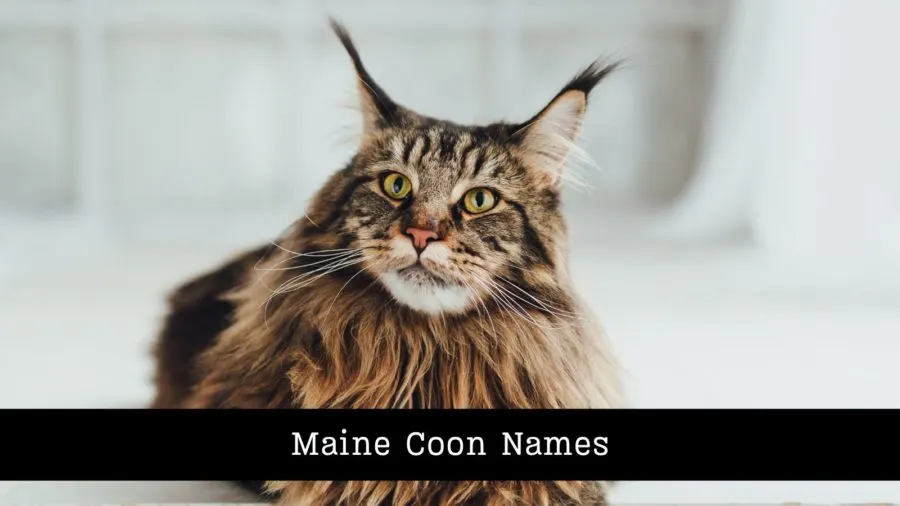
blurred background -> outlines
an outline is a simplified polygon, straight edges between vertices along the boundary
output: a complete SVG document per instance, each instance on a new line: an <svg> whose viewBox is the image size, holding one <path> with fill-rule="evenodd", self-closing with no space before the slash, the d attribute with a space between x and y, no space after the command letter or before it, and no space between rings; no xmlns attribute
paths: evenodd
<svg viewBox="0 0 900 506"><path fill-rule="evenodd" d="M247 246L272 239L301 214L312 192L352 154L359 123L351 63L326 25L329 14L347 24L373 77L398 101L420 112L462 122L525 119L540 109L575 72L595 58L626 59L628 64L596 88L581 142L597 165L578 170L592 189L567 189L564 203L572 225L572 265L584 294L603 320L628 374L629 395L637 408L899 407L900 299L900 63L899 2L891 0L540 0L379 1L271 0L3 0L0 4L0 408L140 407L152 396L149 348L162 315L164 296L173 285ZM621 502L847 502L900 500L900 485L880 483L622 483L612 499ZM222 500L231 492L216 484L30 484L0 484L0 497L32 502L53 498L111 501Z"/></svg>

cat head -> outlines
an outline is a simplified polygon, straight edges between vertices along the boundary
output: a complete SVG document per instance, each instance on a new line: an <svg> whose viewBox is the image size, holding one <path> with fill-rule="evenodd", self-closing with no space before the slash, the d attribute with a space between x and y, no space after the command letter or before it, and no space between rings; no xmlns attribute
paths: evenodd
<svg viewBox="0 0 900 506"><path fill-rule="evenodd" d="M398 104L370 75L347 31L332 19L331 26L350 57L356 76L363 133L356 154L346 167L334 175L308 213L315 233L340 240L330 244L354 251L359 256L358 266L402 305L426 314L455 314L484 307L484 302L525 305L523 300L546 301L559 289L559 277L566 261L562 252L567 233L560 207L567 158L577 149L576 142L592 89L617 66L593 63L571 78L545 106L524 122L465 125L426 116Z"/></svg>

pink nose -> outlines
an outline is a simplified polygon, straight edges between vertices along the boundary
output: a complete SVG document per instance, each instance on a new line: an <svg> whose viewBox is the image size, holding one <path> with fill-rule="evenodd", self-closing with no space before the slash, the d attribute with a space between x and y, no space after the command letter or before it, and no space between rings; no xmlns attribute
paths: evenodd
<svg viewBox="0 0 900 506"><path fill-rule="evenodd" d="M418 250L423 250L427 245L429 241L438 239L438 234L433 231L410 227L406 229L406 234L411 237L414 247Z"/></svg>

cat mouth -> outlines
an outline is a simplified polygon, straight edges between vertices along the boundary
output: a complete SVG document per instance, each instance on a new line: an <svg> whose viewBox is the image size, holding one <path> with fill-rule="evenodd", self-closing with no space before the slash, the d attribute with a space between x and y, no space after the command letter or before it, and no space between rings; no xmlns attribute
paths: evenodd
<svg viewBox="0 0 900 506"><path fill-rule="evenodd" d="M447 281L427 268L421 262L417 262L407 267L398 270L397 273L403 280L409 283L421 285L431 285L439 287L443 287L448 285Z"/></svg>
<svg viewBox="0 0 900 506"><path fill-rule="evenodd" d="M415 262L411 265L382 273L379 277L386 288L396 301L415 310L433 315L449 312L457 312L465 310L474 295L471 291L443 272L436 272L419 262Z"/></svg>

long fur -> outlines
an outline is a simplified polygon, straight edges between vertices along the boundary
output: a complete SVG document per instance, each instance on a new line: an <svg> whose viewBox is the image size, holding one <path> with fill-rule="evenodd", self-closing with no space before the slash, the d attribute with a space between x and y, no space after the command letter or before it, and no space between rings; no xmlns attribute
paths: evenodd
<svg viewBox="0 0 900 506"><path fill-rule="evenodd" d="M335 30L350 55L359 78L364 130L359 152L318 191L305 214L280 239L247 251L175 289L157 347L157 394L153 408L384 408L407 409L436 408L614 408L622 405L617 364L601 327L574 291L567 265L565 222L560 211L558 177L549 177L547 171L564 169L546 163L546 152L557 156L577 131L585 107L574 107L571 132L561 131L562 145L539 133L541 119L559 98L581 93L586 106L588 92L612 69L591 67L579 74L537 115L523 124L462 125L418 115L393 102L365 69L345 30L335 23ZM285 505L382 504L502 505L605 504L604 483L587 482L307 482L266 482L265 489ZM421 260L439 278L469 290L474 301L466 310L436 315L420 312L399 302L378 275L401 268L398 252L407 226L432 226L440 235L441 260ZM470 216L453 202L465 188L482 185L498 188L501 202L483 216ZM409 175L416 189L413 198L393 202L379 189L380 177L387 169Z"/></svg>

